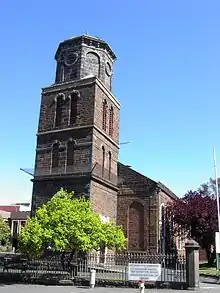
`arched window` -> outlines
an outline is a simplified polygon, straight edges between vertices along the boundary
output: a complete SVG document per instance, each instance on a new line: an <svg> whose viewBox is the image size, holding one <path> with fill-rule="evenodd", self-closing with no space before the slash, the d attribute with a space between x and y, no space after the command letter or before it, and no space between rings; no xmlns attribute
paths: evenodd
<svg viewBox="0 0 220 293"><path fill-rule="evenodd" d="M102 177L104 177L105 165L105 149L103 145L102 147Z"/></svg>
<svg viewBox="0 0 220 293"><path fill-rule="evenodd" d="M79 93L77 92L75 92L71 94L70 99L70 117L69 124L74 124L76 123L77 115L77 110Z"/></svg>
<svg viewBox="0 0 220 293"><path fill-rule="evenodd" d="M109 152L108 156L109 154L108 159L109 159L108 166L108 179L111 180L111 171L112 157L111 152Z"/></svg>
<svg viewBox="0 0 220 293"><path fill-rule="evenodd" d="M109 135L112 136L113 134L113 127L114 113L112 105L110 108L109 115Z"/></svg>
<svg viewBox="0 0 220 293"><path fill-rule="evenodd" d="M166 210L163 204L161 206L161 250L164 255L166 248Z"/></svg>
<svg viewBox="0 0 220 293"><path fill-rule="evenodd" d="M73 166L74 164L74 142L73 140L69 140L67 144L67 166Z"/></svg>
<svg viewBox="0 0 220 293"><path fill-rule="evenodd" d="M130 205L129 210L129 216L128 225L129 223L128 232L128 245L130 250L137 250L144 249L144 207L141 203L137 202L134 202Z"/></svg>
<svg viewBox="0 0 220 293"><path fill-rule="evenodd" d="M103 110L102 117L103 115L102 120L102 127L104 131L106 131L107 119L107 102L105 99L103 102Z"/></svg>
<svg viewBox="0 0 220 293"><path fill-rule="evenodd" d="M61 126L62 120L62 115L64 103L65 96L62 94L60 95L56 98L56 103L55 118L55 127L57 127Z"/></svg>
<svg viewBox="0 0 220 293"><path fill-rule="evenodd" d="M86 61L85 59L86 65L85 63L85 68L87 75L91 75L99 77L100 75L100 59L99 55L94 52L88 52L86 55Z"/></svg>
<svg viewBox="0 0 220 293"><path fill-rule="evenodd" d="M58 168L59 166L59 144L57 141L54 145L53 143L52 152L52 169L54 168Z"/></svg>

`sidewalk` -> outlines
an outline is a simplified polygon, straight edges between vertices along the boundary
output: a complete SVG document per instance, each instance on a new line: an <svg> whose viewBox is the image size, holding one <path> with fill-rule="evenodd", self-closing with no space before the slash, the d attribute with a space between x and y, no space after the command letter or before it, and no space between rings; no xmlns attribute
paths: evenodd
<svg viewBox="0 0 220 293"><path fill-rule="evenodd" d="M80 288L72 286L63 287L63 286L51 286L29 285L0 285L0 293L84 293L82 292L87 293L121 293L132 293L139 292L139 290L137 289L115 288L99 288L97 287L93 289L87 288ZM218 286L220 285L212 284L206 284L202 283L199 292L204 293L208 293L212 292L215 293L219 292L220 287ZM175 290L159 289L161 290L153 289L145 289L145 293L181 293L188 292L185 290Z"/></svg>

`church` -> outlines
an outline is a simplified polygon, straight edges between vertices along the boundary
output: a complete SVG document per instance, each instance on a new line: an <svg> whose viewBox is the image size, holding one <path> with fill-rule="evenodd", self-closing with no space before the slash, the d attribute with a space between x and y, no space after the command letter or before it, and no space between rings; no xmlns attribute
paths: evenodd
<svg viewBox="0 0 220 293"><path fill-rule="evenodd" d="M112 93L112 77L113 67L116 56L110 46L104 41L88 35L83 35L60 42L55 56L56 64L55 83L42 89L39 123L37 133L37 141L35 167L33 176L32 213L50 198L62 187L69 191L74 191L76 196L83 195L91 200L94 210L106 221L111 220L122 226L128 241L128 251L165 251L167 244L171 245L172 239L172 233L167 232L164 213L166 204L178 198L175 194L160 182L156 182L132 169L130 166L122 164L118 161L119 147L119 128L120 106L119 100Z"/></svg>

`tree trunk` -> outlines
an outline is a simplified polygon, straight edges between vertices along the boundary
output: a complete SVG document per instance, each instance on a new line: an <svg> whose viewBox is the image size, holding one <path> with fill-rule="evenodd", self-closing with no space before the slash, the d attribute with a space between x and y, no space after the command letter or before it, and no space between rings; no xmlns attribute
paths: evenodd
<svg viewBox="0 0 220 293"><path fill-rule="evenodd" d="M214 251L211 251L211 247L209 246L210 247L205 247L205 249L207 256L208 263L210 266L213 265L215 257L215 255Z"/></svg>
<svg viewBox="0 0 220 293"><path fill-rule="evenodd" d="M61 261L62 269L65 270L65 252L62 252L61 255Z"/></svg>

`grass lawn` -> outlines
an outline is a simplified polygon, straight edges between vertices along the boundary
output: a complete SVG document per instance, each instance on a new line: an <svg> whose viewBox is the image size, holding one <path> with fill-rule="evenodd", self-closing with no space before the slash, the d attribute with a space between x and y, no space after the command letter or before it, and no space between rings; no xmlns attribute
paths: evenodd
<svg viewBox="0 0 220 293"><path fill-rule="evenodd" d="M212 266L208 266L208 264L202 264L204 265L200 265L200 271L199 269L200 274L205 274L203 275L211 276L215 277L219 275L220 277L220 272L217 271L216 267Z"/></svg>

